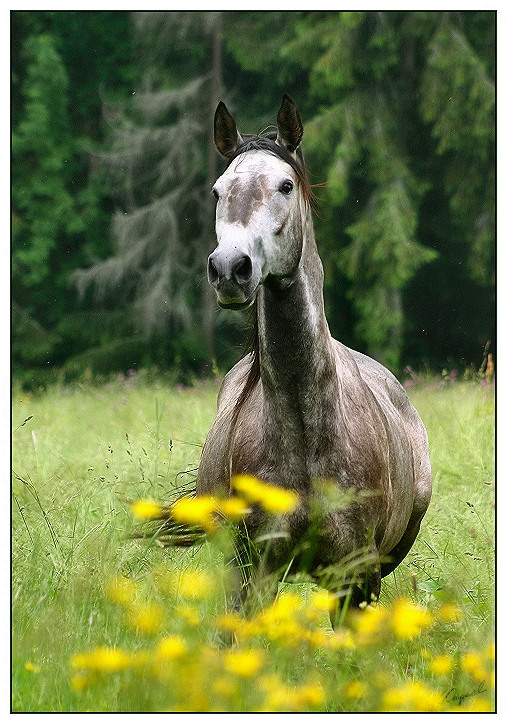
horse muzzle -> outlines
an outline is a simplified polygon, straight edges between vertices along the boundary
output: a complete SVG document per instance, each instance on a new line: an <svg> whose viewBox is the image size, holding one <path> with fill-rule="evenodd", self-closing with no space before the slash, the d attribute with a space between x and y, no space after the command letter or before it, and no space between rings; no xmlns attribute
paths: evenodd
<svg viewBox="0 0 507 724"><path fill-rule="evenodd" d="M225 252L218 248L209 256L207 273L209 283L216 290L218 303L221 307L238 310L248 308L254 301L261 275L256 275L254 271L254 265L251 258L248 254L237 251L233 254Z"/></svg>

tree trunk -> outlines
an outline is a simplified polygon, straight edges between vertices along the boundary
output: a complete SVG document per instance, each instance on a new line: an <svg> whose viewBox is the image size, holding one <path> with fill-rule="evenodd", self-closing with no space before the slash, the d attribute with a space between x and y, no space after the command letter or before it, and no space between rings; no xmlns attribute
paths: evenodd
<svg viewBox="0 0 507 724"><path fill-rule="evenodd" d="M215 204L211 193L211 189L217 177L217 154L214 143L213 120L215 110L221 98L222 86L222 43L221 39L222 21L222 12L217 12L213 23L212 36L212 68L210 90L209 129L208 138L206 200L206 213L204 233L205 243L205 251L210 254L215 245L214 225L215 209ZM214 360L215 356L215 326L216 304L214 292L206 280L203 285L202 304L202 319L204 335L210 358Z"/></svg>

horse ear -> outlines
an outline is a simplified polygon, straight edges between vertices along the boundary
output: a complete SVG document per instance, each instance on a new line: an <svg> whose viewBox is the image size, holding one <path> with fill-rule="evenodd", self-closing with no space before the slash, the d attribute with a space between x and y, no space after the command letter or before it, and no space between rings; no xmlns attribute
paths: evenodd
<svg viewBox="0 0 507 724"><path fill-rule="evenodd" d="M243 140L237 129L236 123L234 119L223 102L221 100L215 112L214 121L214 139L216 147L220 154L226 158L230 157L235 150Z"/></svg>
<svg viewBox="0 0 507 724"><path fill-rule="evenodd" d="M297 106L293 99L285 92L282 99L282 103L277 116L277 122L278 132L276 141L280 145L284 145L290 153L294 153L300 144L303 134L303 126Z"/></svg>

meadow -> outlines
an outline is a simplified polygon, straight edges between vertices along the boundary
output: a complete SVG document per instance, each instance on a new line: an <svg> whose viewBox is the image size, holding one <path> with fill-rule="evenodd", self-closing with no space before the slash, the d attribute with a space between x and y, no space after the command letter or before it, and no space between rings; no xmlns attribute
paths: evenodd
<svg viewBox="0 0 507 724"><path fill-rule="evenodd" d="M416 543L400 567L383 581L380 601L333 631L329 621L327 594L309 583L282 584L276 602L251 619L225 612L226 577L222 549L211 541L191 549L162 549L153 538L129 538L138 525L131 503L142 499L167 503L176 489L193 484L204 438L214 418L217 382L185 388L133 373L108 382L52 387L35 395L13 390L12 605L12 711L19 712L220 711L489 711L494 709L495 495L494 385L483 380L415 379L408 391L428 430L434 481L433 499ZM223 645L222 632L234 634L234 646Z"/></svg>

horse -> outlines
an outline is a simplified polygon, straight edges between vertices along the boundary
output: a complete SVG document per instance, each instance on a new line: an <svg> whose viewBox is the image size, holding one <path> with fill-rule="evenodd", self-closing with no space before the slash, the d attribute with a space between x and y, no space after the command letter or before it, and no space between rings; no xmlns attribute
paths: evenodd
<svg viewBox="0 0 507 724"><path fill-rule="evenodd" d="M231 494L231 480L242 473L298 493L301 503L292 513L285 514L263 560L251 574L261 590L273 590L281 576L303 571L338 596L347 594L347 604L354 607L379 597L382 578L394 570L411 549L430 501L432 484L427 435L422 421L396 377L380 363L332 338L324 310L323 267L316 245L312 221L311 192L301 148L303 127L297 104L285 93L277 117L277 130L260 135L240 135L234 119L223 102L217 106L214 119L214 144L228 165L211 190L216 198L216 248L208 258L207 275L220 307L231 310L253 309L255 334L251 350L226 374L218 394L217 414L203 447L196 483L197 495ZM351 580L344 592L319 574L364 553L365 571ZM349 505L324 506L316 526L312 514L323 497L323 488L349 496ZM248 536L261 539L267 517L259 508L245 520Z"/></svg>

